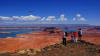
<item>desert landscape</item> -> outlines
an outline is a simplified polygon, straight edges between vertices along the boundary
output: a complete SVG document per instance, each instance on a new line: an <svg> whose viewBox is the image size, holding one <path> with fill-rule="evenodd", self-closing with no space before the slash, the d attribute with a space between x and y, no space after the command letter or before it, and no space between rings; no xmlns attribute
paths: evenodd
<svg viewBox="0 0 100 56"><path fill-rule="evenodd" d="M100 56L100 0L0 0L0 56Z"/></svg>
<svg viewBox="0 0 100 56"><path fill-rule="evenodd" d="M55 29L57 28L53 29L47 29L43 31L34 31L30 33L26 34L18 34L16 35L20 37L16 38L11 37L5 38L0 38L0 52L16 52L16 50L23 49L31 49L31 48L35 49L39 49L43 48L47 46L53 45L57 43L61 43L62 39L62 35L63 33L61 29ZM87 29L83 29L83 36L82 40L85 40L87 42L94 43L92 44L100 45L100 41L99 43L100 39L100 30L95 30L97 29L91 30ZM68 40L70 40L71 39L70 32L67 39Z"/></svg>
<svg viewBox="0 0 100 56"><path fill-rule="evenodd" d="M34 31L28 34L20 34L16 35L20 37L18 38L9 37L7 38L0 38L0 51L9 51L14 52L16 50L26 48L24 49L37 48L42 48L47 46L52 45L56 43L60 43L62 35L61 37L61 32L62 34L61 30L59 30L57 31L56 29L54 33L51 33L47 31Z"/></svg>

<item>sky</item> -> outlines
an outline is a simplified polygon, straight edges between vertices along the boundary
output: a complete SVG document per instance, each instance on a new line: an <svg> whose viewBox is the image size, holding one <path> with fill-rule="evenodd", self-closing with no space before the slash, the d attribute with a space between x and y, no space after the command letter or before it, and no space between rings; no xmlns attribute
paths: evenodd
<svg viewBox="0 0 100 56"><path fill-rule="evenodd" d="M0 0L0 25L9 24L85 24L100 25L100 0ZM33 12L30 12L31 11Z"/></svg>

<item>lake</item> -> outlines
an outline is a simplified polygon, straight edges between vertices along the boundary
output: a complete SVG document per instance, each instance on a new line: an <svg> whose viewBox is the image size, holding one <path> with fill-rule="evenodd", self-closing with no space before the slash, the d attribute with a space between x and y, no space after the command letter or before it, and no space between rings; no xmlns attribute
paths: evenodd
<svg viewBox="0 0 100 56"><path fill-rule="evenodd" d="M0 38L4 38L11 37L15 38L20 36L16 36L17 34L21 34L30 33L33 31L40 31L40 29L27 28L16 28L12 29L14 28L10 29L4 28L5 29L0 29ZM78 30L75 28L69 28L67 29L62 29L63 32L73 32Z"/></svg>
<svg viewBox="0 0 100 56"><path fill-rule="evenodd" d="M33 31L40 31L40 29L33 29L29 28L31 29L23 28L17 28L15 29L0 29L0 38L1 38L14 37L14 38L19 36L15 36L18 34L22 34L29 33Z"/></svg>

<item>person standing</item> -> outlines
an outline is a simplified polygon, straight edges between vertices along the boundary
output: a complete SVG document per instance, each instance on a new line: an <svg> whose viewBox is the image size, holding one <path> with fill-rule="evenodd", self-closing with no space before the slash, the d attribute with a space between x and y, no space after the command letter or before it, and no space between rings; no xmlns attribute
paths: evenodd
<svg viewBox="0 0 100 56"><path fill-rule="evenodd" d="M71 41L74 42L74 35L72 31L71 34Z"/></svg>
<svg viewBox="0 0 100 56"><path fill-rule="evenodd" d="M82 29L79 29L78 32L78 40L81 40L82 38Z"/></svg>
<svg viewBox="0 0 100 56"><path fill-rule="evenodd" d="M74 39L73 40L76 44L77 41L77 36L78 38L77 32L73 32Z"/></svg>
<svg viewBox="0 0 100 56"><path fill-rule="evenodd" d="M66 46L67 42L66 44L66 39L68 35L67 31L66 33L65 31L63 34L63 45Z"/></svg>

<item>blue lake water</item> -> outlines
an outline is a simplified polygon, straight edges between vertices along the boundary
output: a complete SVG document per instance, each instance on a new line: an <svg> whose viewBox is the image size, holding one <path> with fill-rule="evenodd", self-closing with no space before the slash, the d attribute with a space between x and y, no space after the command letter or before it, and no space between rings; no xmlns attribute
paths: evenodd
<svg viewBox="0 0 100 56"><path fill-rule="evenodd" d="M29 29L19 28L17 29L0 29L1 32L4 32L2 31L6 32L10 32L12 33L0 33L0 38L4 38L11 37L19 37L15 35L20 34L22 34L29 33L33 31L40 31L40 29ZM11 31L12 31L13 32L11 32Z"/></svg>
<svg viewBox="0 0 100 56"><path fill-rule="evenodd" d="M76 28L67 28L69 29L64 29L61 31L66 32L77 32L79 30Z"/></svg>
<svg viewBox="0 0 100 56"><path fill-rule="evenodd" d="M19 37L15 35L20 34L31 33L33 31L40 31L40 29L33 29L29 28L31 29L23 28L19 28L17 29L0 29L0 32L11 32L9 33L0 33L0 38L1 38L14 37L14 38ZM69 29L64 29L61 31L66 32L73 32L78 30L75 28L67 28Z"/></svg>

